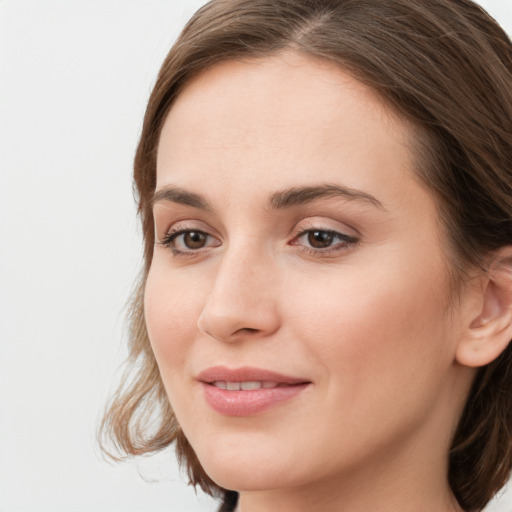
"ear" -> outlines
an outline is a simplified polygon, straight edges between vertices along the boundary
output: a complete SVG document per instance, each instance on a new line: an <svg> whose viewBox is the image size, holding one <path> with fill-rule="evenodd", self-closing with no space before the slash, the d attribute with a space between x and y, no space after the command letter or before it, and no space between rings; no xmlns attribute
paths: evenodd
<svg viewBox="0 0 512 512"><path fill-rule="evenodd" d="M512 338L512 245L500 250L495 254L487 271L483 274L472 292L473 296L472 305L469 309L468 325L457 346L456 353L456 359L460 364L471 367L480 367L488 364L497 358L507 347Z"/></svg>

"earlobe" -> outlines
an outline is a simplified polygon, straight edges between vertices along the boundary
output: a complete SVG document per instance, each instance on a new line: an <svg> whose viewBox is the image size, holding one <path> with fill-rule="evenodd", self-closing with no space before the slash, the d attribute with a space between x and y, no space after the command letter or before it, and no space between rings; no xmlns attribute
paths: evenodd
<svg viewBox="0 0 512 512"><path fill-rule="evenodd" d="M478 291L479 296L477 301L479 305L477 310L473 309L468 328L457 346L456 359L460 364L471 367L479 367L487 365L498 357L505 350L512 338L512 247L506 247L497 252L484 276L483 284Z"/></svg>

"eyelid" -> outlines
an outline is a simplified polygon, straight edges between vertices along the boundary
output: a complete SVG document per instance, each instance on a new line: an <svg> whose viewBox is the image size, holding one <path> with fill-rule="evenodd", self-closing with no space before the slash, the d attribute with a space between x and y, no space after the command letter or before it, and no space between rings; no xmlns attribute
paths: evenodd
<svg viewBox="0 0 512 512"><path fill-rule="evenodd" d="M221 242L220 238L213 229L203 222L195 219L188 219L174 222L161 236L157 237L156 243L169 249L174 257L192 257L206 254L211 249L220 246ZM204 247L200 247L196 249L192 248L178 248L176 240L183 235L190 232L201 233L210 239L210 243L207 243Z"/></svg>
<svg viewBox="0 0 512 512"><path fill-rule="evenodd" d="M292 241L291 245L302 245L296 242L303 237L313 232L317 232L326 233L332 235L340 240L338 243L332 245L325 248L310 248L319 252L327 251L331 249L335 249L337 247L341 244L347 246L358 242L359 240L356 238L337 231L330 230L318 228L314 229L309 229L304 231L296 236Z"/></svg>
<svg viewBox="0 0 512 512"><path fill-rule="evenodd" d="M298 222L294 227L291 233L291 237L296 237L306 232L316 230L333 232L355 239L359 239L361 235L358 230L344 223L323 217L309 217Z"/></svg>
<svg viewBox="0 0 512 512"><path fill-rule="evenodd" d="M186 254L196 254L200 252L204 252L209 249L213 247L217 247L221 244L215 237L208 233L203 231L197 230L179 230L174 232L170 232L162 243L170 247L175 253ZM177 241L183 236L190 233L194 233L204 235L206 239L211 239L210 243L206 242L204 246L196 248L187 248L186 246L182 248L178 248L179 243ZM180 245L184 245L183 243Z"/></svg>
<svg viewBox="0 0 512 512"><path fill-rule="evenodd" d="M360 241L360 236L357 230L332 219L323 217L310 217L302 220L295 224L288 238L288 245L297 246L302 250L317 256L326 256L332 253L338 254L347 250ZM189 257L204 255L214 248L222 245L222 239L210 226L196 219L187 219L174 222L160 237L157 236L157 244L167 247L175 256ZM307 241L301 242L301 238L316 231L332 234L334 241L325 247L316 247ZM176 241L182 235L193 232L200 233L206 236L205 245L200 247L187 247L187 243Z"/></svg>
<svg viewBox="0 0 512 512"><path fill-rule="evenodd" d="M179 219L181 220L176 220L170 223L165 223L165 229L163 223L160 227L164 229L159 229L157 222L156 225L157 238L162 239L167 238L169 234L173 234L179 231L199 231L204 232L216 238L220 238L218 234L209 225L202 221L197 219ZM161 236L157 236L159 232Z"/></svg>
<svg viewBox="0 0 512 512"><path fill-rule="evenodd" d="M340 255L360 242L360 236L357 231L345 225L333 227L333 223L330 219L318 218L308 218L296 225L289 245L296 246L302 251L307 254L316 257L335 257ZM316 231L330 234L338 240L332 244L325 247L312 247L307 241L300 243L300 239Z"/></svg>

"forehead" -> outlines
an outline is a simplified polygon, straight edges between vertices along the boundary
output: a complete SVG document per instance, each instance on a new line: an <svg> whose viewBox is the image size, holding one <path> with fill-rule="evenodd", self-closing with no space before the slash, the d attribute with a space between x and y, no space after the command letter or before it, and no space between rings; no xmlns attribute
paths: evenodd
<svg viewBox="0 0 512 512"><path fill-rule="evenodd" d="M219 115L229 122L220 127L216 126L217 137L224 140L231 128L237 128L237 137L248 134L263 125L268 129L272 126L278 128L278 121L282 124L300 122L305 131L327 127L334 128L333 124L342 125L350 120L349 111L358 110L358 115L363 116L372 123L377 119L389 129L393 128L398 137L409 132L409 126L392 113L374 91L351 76L335 63L307 56L294 51L289 51L270 57L222 62L202 72L187 84L171 108L170 115L180 126L180 131L189 130L198 136L205 132L211 137L211 124L217 122Z"/></svg>
<svg viewBox="0 0 512 512"><path fill-rule="evenodd" d="M344 186L355 188L374 188L370 193L389 188L391 173L400 177L411 173L414 164L409 142L413 135L411 127L392 113L374 91L349 75L337 65L293 52L288 52L273 57L221 63L207 70L192 80L184 89L169 112L161 134L157 162L157 187L170 184L198 188L213 176L228 181L244 180L244 186L259 190L265 187L271 176L272 186L288 187L300 185L317 177L325 182L342 181Z"/></svg>

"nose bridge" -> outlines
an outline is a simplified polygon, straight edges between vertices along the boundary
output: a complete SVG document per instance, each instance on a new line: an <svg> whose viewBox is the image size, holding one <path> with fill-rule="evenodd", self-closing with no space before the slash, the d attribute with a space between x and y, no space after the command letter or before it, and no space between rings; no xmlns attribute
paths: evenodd
<svg viewBox="0 0 512 512"><path fill-rule="evenodd" d="M272 333L278 328L279 324L277 305L271 286L272 281L276 276L272 258L259 248L255 246L254 241L243 240L228 248L221 257L212 286L198 321L199 329L217 339L224 341L234 341L244 336L264 336Z"/></svg>

